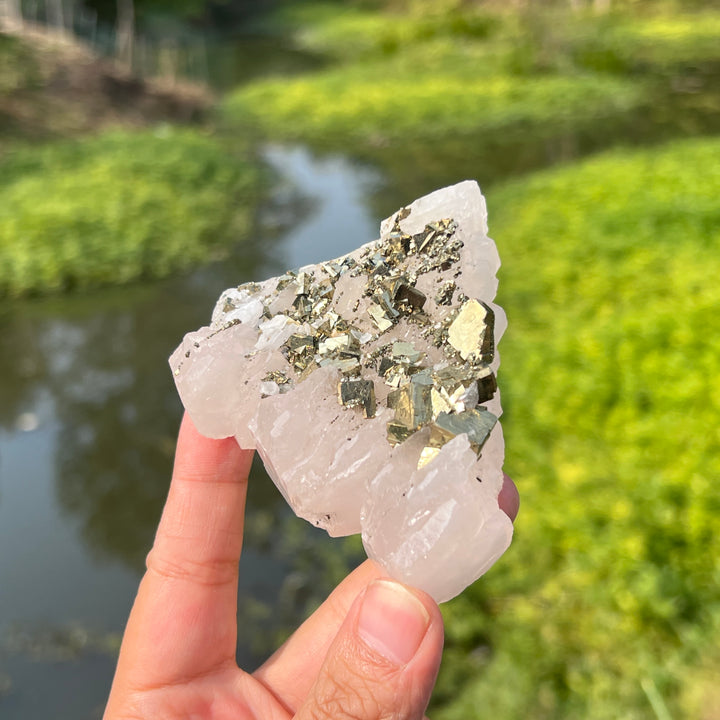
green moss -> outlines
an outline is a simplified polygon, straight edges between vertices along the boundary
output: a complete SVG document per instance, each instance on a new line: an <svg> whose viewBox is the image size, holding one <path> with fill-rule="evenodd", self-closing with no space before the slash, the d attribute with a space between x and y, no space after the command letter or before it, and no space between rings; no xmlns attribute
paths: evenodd
<svg viewBox="0 0 720 720"><path fill-rule="evenodd" d="M699 139L642 152L618 151L496 189L488 199L491 231L503 259L499 299L508 312L510 327L500 346L503 359L500 377L506 414L507 470L517 480L523 501L513 546L505 559L480 582L446 607L448 646L434 718L472 717L480 707L488 717L517 718L581 717L590 720L655 717L648 694L660 696L674 718L692 716L686 684L716 646L720 621L720 585L718 581L720 478L720 284L720 139Z"/></svg>
<svg viewBox="0 0 720 720"><path fill-rule="evenodd" d="M159 128L155 131L138 133L116 132L83 141L69 141L18 150L0 160L0 296L122 283L145 277L160 277L219 255L248 230L257 173L248 161L235 157L214 139L192 131Z"/></svg>

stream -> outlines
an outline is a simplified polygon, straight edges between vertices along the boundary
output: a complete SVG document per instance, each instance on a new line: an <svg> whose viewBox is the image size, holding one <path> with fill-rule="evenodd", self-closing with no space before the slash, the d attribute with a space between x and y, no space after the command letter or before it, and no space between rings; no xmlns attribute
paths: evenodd
<svg viewBox="0 0 720 720"><path fill-rule="evenodd" d="M111 681L120 638L152 540L167 489L175 437L182 411L166 360L184 333L207 322L215 299L225 287L345 253L376 236L378 223L365 209L364 198L378 184L379 176L338 156L315 157L304 148L274 146L264 152L266 162L282 175L267 215L255 232L256 258L239 254L182 278L83 295L14 303L11 309L0 309L0 333L3 339L0 394L0 714L4 720L100 718ZM239 662L245 667L256 667L277 643L329 590L346 568L362 559L356 541L335 541L293 516L257 462L248 502L248 532L241 566ZM300 222L288 222L300 207ZM294 188L302 189L299 203Z"/></svg>
<svg viewBox="0 0 720 720"><path fill-rule="evenodd" d="M166 360L185 333L206 323L216 299L224 288L346 253L377 235L379 220L406 202L432 189L473 176L484 186L545 166L566 162L611 145L647 145L670 137L718 133L718 119L692 94L683 107L674 101L655 106L651 117L630 117L624 126L609 129L601 120L595 129L551 138L511 138L497 146L456 138L380 151L385 174L338 154L315 155L305 147L268 146L262 155L278 177L271 199L259 212L251 241L227 260L202 267L182 277L83 294L0 304L0 717L4 720L90 720L101 717L113 674L120 638L149 551L168 487L176 435L182 412ZM240 569L238 662L248 670L258 666L364 554L357 538L334 540L293 515L257 461L249 485L245 545Z"/></svg>

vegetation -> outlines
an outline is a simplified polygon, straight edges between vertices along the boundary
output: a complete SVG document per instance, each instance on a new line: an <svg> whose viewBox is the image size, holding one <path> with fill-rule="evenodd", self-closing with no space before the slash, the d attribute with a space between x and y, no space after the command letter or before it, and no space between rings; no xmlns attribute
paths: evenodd
<svg viewBox="0 0 720 720"><path fill-rule="evenodd" d="M460 59L462 54L482 46L485 59L491 61L489 69L510 72L545 70L594 70L624 72L638 72L669 65L715 62L720 60L717 38L720 27L720 15L715 11L682 12L656 9L653 14L624 12L601 15L580 12L569 13L566 7L530 6L523 10L505 14L471 5L447 8L441 2L418 8L414 13L370 10L351 5L339 12L333 4L310 3L288 8L280 16L280 21L295 31L296 42L305 49L329 55L339 62L352 63L359 59L399 56L424 44L432 61L437 44L451 39ZM457 67L458 72L479 72L477 66L469 68Z"/></svg>
<svg viewBox="0 0 720 720"><path fill-rule="evenodd" d="M483 715L511 720L715 717L720 703L714 681L720 673L720 595L718 517L720 370L720 209L720 139L673 140L645 151L620 148L577 163L489 188L490 226L503 258L500 299L512 321L501 346L508 470L520 484L523 505L510 555L483 579L446 607L447 647L431 716L447 720ZM433 186L487 172L494 181L506 170L502 162L462 164L470 146L498 143L498 155L532 155L527 166L575 158L579 151L545 157L550 138L559 132L573 143L584 133L594 138L589 151L611 144L614 125L647 142L716 129L720 97L713 86L720 64L720 16L716 11L647 13L572 14L532 3L521 13L491 13L474 3L416 1L409 3L311 3L289 3L274 18L300 47L327 58L328 68L299 77L262 79L237 89L222 105L229 126L271 138L291 138L378 158L391 179L385 199L400 187L402 202ZM163 128L155 131L109 133L86 140L19 148L0 159L0 295L16 295L163 275L215 256L244 234L259 173L245 160L229 155L223 142L200 131ZM20 45L0 38L0 100L35 82L37 70ZM271 511L249 519L255 533L273 536ZM663 132L646 135L643 117L652 109ZM264 638L273 634L267 608L256 607ZM286 553L297 563L297 538L289 533ZM283 623L303 601L288 595Z"/></svg>
<svg viewBox="0 0 720 720"><path fill-rule="evenodd" d="M564 169L548 171L494 190L489 198L491 229L504 259L500 298L512 322L501 345L508 469L520 484L523 505L510 555L478 583L446 608L448 642L434 717L449 719L473 716L479 707L490 717L515 718L583 717L589 720L664 717L703 717L714 686L709 679L720 672L716 643L720 629L719 539L715 528L720 506L716 480L720 473L720 435L716 427L720 400L720 291L716 279L720 274L720 139L677 142L657 151L616 151Z"/></svg>
<svg viewBox="0 0 720 720"><path fill-rule="evenodd" d="M250 120L275 137L299 138L321 144L339 145L348 142L372 145L405 138L432 139L456 133L492 132L502 130L539 130L539 125L554 133L568 125L589 122L636 107L643 98L642 90L621 80L599 77L549 77L541 79L516 79L506 76L468 79L457 74L447 75L432 70L423 76L408 64L403 72L389 74L384 65L331 71L315 78L267 81L253 85L234 95L227 104L228 114Z"/></svg>
<svg viewBox="0 0 720 720"><path fill-rule="evenodd" d="M217 256L246 235L250 222L253 197L257 190L258 172L246 161L231 154L213 138L193 131L161 127L155 130L135 133L117 131L83 141L64 141L37 147L25 147L7 155L0 164L0 296L120 283L145 277L160 277Z"/></svg>
<svg viewBox="0 0 720 720"><path fill-rule="evenodd" d="M446 608L447 648L431 715L449 720L483 714L504 719L580 717L589 719L703 717L718 699L712 679L719 674L720 597L716 561L719 545L713 529L720 502L714 479L720 470L720 436L717 432L720 322L717 317L720 228L720 140L678 141L642 152L620 148L577 165L545 172L490 190L491 228L505 262L500 297L512 321L501 351L509 471L518 478L524 503L510 556ZM334 59L328 69L295 79L264 79L237 90L224 103L225 118L232 124L275 138L290 138L373 157L390 173L390 192L402 185L405 198L463 176L470 138L486 144L508 140L505 151L512 154L524 134L535 141L568 131L593 134L592 150L631 136L651 107L659 128L638 139L646 141L699 132L720 104L712 85L720 62L718 13L585 16L533 10L513 16L455 9L438 17L362 9L311 4L284 11L300 45ZM623 123L628 133L607 132Z"/></svg>
<svg viewBox="0 0 720 720"><path fill-rule="evenodd" d="M16 90L30 87L35 83L38 74L36 59L29 48L16 38L0 34L0 99Z"/></svg>
<svg viewBox="0 0 720 720"><path fill-rule="evenodd" d="M616 15L592 16L545 9L503 14L447 2L444 10L396 13L351 6L340 10L329 4L290 5L280 17L292 29L300 46L332 58L333 64L327 70L295 79L265 79L239 89L224 102L225 118L232 124L278 138L302 139L319 146L346 147L350 141L355 151L448 137L481 138L484 142L530 134L539 138L625 121L628 125L645 114L648 105L686 102L676 94L682 79L694 92L708 83L705 73L717 71L720 55L716 40L720 25L718 13L654 15L649 18ZM720 106L716 92L706 112L717 112Z"/></svg>

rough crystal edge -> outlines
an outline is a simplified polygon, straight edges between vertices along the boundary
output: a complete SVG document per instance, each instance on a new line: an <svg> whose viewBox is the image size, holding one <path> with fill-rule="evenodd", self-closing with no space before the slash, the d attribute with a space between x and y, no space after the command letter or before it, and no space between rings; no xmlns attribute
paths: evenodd
<svg viewBox="0 0 720 720"><path fill-rule="evenodd" d="M491 264L479 269L468 257L463 259L464 266L477 270L491 289L473 294L489 304L496 316L495 339L497 345L505 330L507 323L503 309L494 302L497 286L496 273L501 264L494 242L487 236L487 213L484 199L475 181L465 181L454 186L437 191L417 200L410 205L411 214L399 222L404 232L413 233L422 229L426 223L437 219L433 206L448 190L463 195L463 209L468 216L479 216L479 227L461 229L473 236L473 254L492 258ZM498 446L500 456L493 459L494 469L493 475L500 475L487 485L495 486L496 490L491 492L490 512L486 524L486 530L495 529L490 534L494 541L477 563L471 579L456 587L434 588L426 583L425 589L440 602L455 596L487 570L509 545L512 535L512 524L496 503L502 481L502 467L504 459L504 447L502 443L502 432L499 423L491 434L492 443ZM182 361L182 353L190 343L203 342L222 329L221 322L221 308L227 293L231 293L236 290L232 288L222 294L215 307L210 325L186 336L170 359L171 367L176 368ZM408 574L391 559L380 559L364 536L364 541L369 554L393 576L412 584L412 573ZM210 437L224 437L235 435L240 445L248 448L256 446L251 437L235 428L226 427L221 430L214 428L199 429ZM499 416L501 412L499 389L488 407ZM391 229L395 219L395 214L381 223L381 238ZM377 244L375 240L342 257L355 257ZM492 364L493 371L497 371L500 359L497 351ZM274 278L256 284L258 288L268 288ZM248 315L256 315L251 306L244 309ZM247 316L250 323L257 322L260 318ZM313 265L306 265L298 271L309 270ZM282 491L281 483L273 478Z"/></svg>

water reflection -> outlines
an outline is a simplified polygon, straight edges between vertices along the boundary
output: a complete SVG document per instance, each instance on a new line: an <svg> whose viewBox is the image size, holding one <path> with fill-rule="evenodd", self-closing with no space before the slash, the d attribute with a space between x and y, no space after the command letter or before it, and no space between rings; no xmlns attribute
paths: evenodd
<svg viewBox="0 0 720 720"><path fill-rule="evenodd" d="M278 192L287 192L286 188L297 188L317 201L313 210L304 222L294 227L281 247L282 255L276 268L286 269L323 261L350 252L361 244L377 237L379 232L379 219L371 215L366 208L367 197L380 183L380 174L368 165L353 163L346 157L335 155L315 156L305 147L268 146L264 154L266 161L274 168L285 184L279 186Z"/></svg>
<svg viewBox="0 0 720 720"><path fill-rule="evenodd" d="M0 428L10 431L14 430L21 415L34 404L41 379L46 375L45 360L37 341L37 335L25 321L20 313L7 313L4 317L0 314L0 330L2 334L2 352L0 352Z"/></svg>
<svg viewBox="0 0 720 720"><path fill-rule="evenodd" d="M2 718L97 717L112 676L114 648L111 643L62 643L62 638L115 638L124 624L165 497L181 410L166 360L184 332L206 323L214 300L225 287L347 251L377 234L377 221L363 213L362 197L373 181L372 174L335 157L318 160L302 149L269 149L267 160L312 202L303 202L282 186L266 210L273 219L255 229L252 253L246 249L231 260L174 280L80 296L9 304L0 309L0 670L6 690L0 700ZM257 462L251 478L245 551L241 567L239 660L245 665L255 666L361 557L359 542L336 542L293 516ZM71 665L55 675L79 692L71 701L54 680L44 701L32 689L59 661ZM286 225L287 207L303 208L308 215L298 224ZM30 433L17 428L20 419L33 416L38 427ZM32 649L53 647L53 653L44 656ZM92 677L92 690L77 690ZM48 646L47 637L61 640Z"/></svg>
<svg viewBox="0 0 720 720"><path fill-rule="evenodd" d="M231 35L217 39L209 44L206 49L206 80L215 90L224 91L232 89L243 83L272 75L289 76L320 69L328 63L326 57L293 46L292 42L285 36L261 35Z"/></svg>

